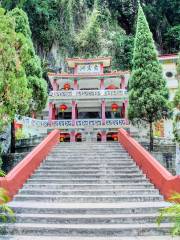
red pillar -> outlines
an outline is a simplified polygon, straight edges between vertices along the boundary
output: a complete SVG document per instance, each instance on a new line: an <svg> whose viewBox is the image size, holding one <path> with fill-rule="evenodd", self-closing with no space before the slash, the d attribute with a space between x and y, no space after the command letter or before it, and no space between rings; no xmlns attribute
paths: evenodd
<svg viewBox="0 0 180 240"><path fill-rule="evenodd" d="M75 64L74 70L74 74L77 74L77 64Z"/></svg>
<svg viewBox="0 0 180 240"><path fill-rule="evenodd" d="M104 81L103 77L100 81L100 90L104 90L105 88Z"/></svg>
<svg viewBox="0 0 180 240"><path fill-rule="evenodd" d="M55 120L56 118L56 106L57 105L53 104L52 115L52 120Z"/></svg>
<svg viewBox="0 0 180 240"><path fill-rule="evenodd" d="M53 103L51 102L49 102L49 113L48 120L50 123L53 119Z"/></svg>
<svg viewBox="0 0 180 240"><path fill-rule="evenodd" d="M125 100L124 106L125 110L125 118L127 124L128 122L128 100Z"/></svg>
<svg viewBox="0 0 180 240"><path fill-rule="evenodd" d="M102 109L102 124L105 125L106 123L105 109L106 108L105 101L106 100L102 100L102 105L101 103Z"/></svg>
<svg viewBox="0 0 180 240"><path fill-rule="evenodd" d="M75 131L72 131L70 134L70 142L75 142L75 133L76 135Z"/></svg>
<svg viewBox="0 0 180 240"><path fill-rule="evenodd" d="M74 79L74 90L78 90L78 83L77 79Z"/></svg>
<svg viewBox="0 0 180 240"><path fill-rule="evenodd" d="M121 89L125 89L125 77L123 76L121 76Z"/></svg>
<svg viewBox="0 0 180 240"><path fill-rule="evenodd" d="M75 126L76 122L76 102L74 101L72 101L72 125Z"/></svg>
<svg viewBox="0 0 180 240"><path fill-rule="evenodd" d="M104 72L104 68L103 64L100 64L100 73L103 74Z"/></svg>
<svg viewBox="0 0 180 240"><path fill-rule="evenodd" d="M58 87L59 87L57 83L57 80L53 80L52 87L53 87L53 91L58 91Z"/></svg>
<svg viewBox="0 0 180 240"><path fill-rule="evenodd" d="M101 140L102 142L106 142L107 138L106 137L106 133L107 132L103 131L101 133Z"/></svg>

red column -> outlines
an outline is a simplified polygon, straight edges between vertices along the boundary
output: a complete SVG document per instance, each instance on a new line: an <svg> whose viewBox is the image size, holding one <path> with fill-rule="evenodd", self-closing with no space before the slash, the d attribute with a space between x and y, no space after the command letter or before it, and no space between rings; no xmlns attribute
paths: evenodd
<svg viewBox="0 0 180 240"><path fill-rule="evenodd" d="M51 102L49 102L49 112L48 121L51 122L53 118L53 103Z"/></svg>
<svg viewBox="0 0 180 240"><path fill-rule="evenodd" d="M75 133L76 135L75 131L72 131L70 134L70 142L75 142Z"/></svg>
<svg viewBox="0 0 180 240"><path fill-rule="evenodd" d="M104 72L104 67L102 63L100 65L100 74L103 74Z"/></svg>
<svg viewBox="0 0 180 240"><path fill-rule="evenodd" d="M52 120L55 120L56 118L56 106L57 105L53 104L52 115Z"/></svg>
<svg viewBox="0 0 180 240"><path fill-rule="evenodd" d="M121 76L121 89L125 89L125 77L123 76Z"/></svg>
<svg viewBox="0 0 180 240"><path fill-rule="evenodd" d="M128 100L125 100L124 106L125 108L125 118L127 124L128 122Z"/></svg>
<svg viewBox="0 0 180 240"><path fill-rule="evenodd" d="M104 90L105 88L104 84L104 80L103 77L100 81L100 90Z"/></svg>
<svg viewBox="0 0 180 240"><path fill-rule="evenodd" d="M74 73L75 74L77 74L77 64L75 64Z"/></svg>
<svg viewBox="0 0 180 240"><path fill-rule="evenodd" d="M76 79L74 79L74 90L78 90L78 80Z"/></svg>
<svg viewBox="0 0 180 240"><path fill-rule="evenodd" d="M101 103L102 109L102 124L105 125L106 123L105 109L106 108L105 101L106 100L102 100L102 105Z"/></svg>
<svg viewBox="0 0 180 240"><path fill-rule="evenodd" d="M101 133L101 140L102 142L106 142L107 138L106 137L106 132L104 131L102 132Z"/></svg>
<svg viewBox="0 0 180 240"><path fill-rule="evenodd" d="M52 87L53 87L53 91L58 91L58 87L57 80L53 80Z"/></svg>
<svg viewBox="0 0 180 240"><path fill-rule="evenodd" d="M75 126L76 122L76 102L74 101L72 101L72 125Z"/></svg>

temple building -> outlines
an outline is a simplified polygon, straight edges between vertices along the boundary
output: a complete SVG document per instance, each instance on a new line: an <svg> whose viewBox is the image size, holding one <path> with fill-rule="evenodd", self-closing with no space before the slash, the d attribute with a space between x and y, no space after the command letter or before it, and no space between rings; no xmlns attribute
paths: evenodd
<svg viewBox="0 0 180 240"><path fill-rule="evenodd" d="M91 139L99 141L116 140L117 138L117 132L120 127L128 129L127 109L128 101L127 87L129 75L128 71L123 72L121 71L111 71L111 57L101 57L93 59L88 59L72 58L66 59L67 65L67 72L55 73L49 73L48 76L51 82L52 90L49 95L49 115L48 119L49 125L49 131L55 127L61 129L60 141L81 141Z"/></svg>
<svg viewBox="0 0 180 240"><path fill-rule="evenodd" d="M117 132L119 128L124 128L130 131L131 133L136 132L139 134L139 129L129 124L127 113L128 97L127 86L130 75L130 71L112 71L111 66L112 57L97 57L99 58L89 59L74 58L66 59L66 72L49 72L48 75L50 81L51 89L49 93L48 104L47 108L36 119L28 117L24 117L17 122L21 124L28 134L46 134L56 128L61 130L60 141L84 141L90 139L94 141L111 141L117 140ZM166 79L169 92L169 99L172 101L178 86L176 67L178 56L172 54L159 56L159 60L162 65L164 78ZM154 124L154 134L158 137L173 138L173 128L172 119L163 119ZM144 128L141 127L142 135L147 135L148 131L148 127Z"/></svg>

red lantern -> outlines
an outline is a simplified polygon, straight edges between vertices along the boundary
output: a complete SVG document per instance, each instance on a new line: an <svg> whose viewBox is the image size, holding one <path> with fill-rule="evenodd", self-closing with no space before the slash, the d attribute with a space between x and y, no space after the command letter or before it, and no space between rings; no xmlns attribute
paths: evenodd
<svg viewBox="0 0 180 240"><path fill-rule="evenodd" d="M14 127L15 125L15 129L22 129L23 125L20 123L15 122Z"/></svg>
<svg viewBox="0 0 180 240"><path fill-rule="evenodd" d="M69 90L70 88L70 84L69 83L65 83L64 86L64 90Z"/></svg>
<svg viewBox="0 0 180 240"><path fill-rule="evenodd" d="M60 106L60 110L63 112L69 108L64 104L63 104L61 105Z"/></svg>
<svg viewBox="0 0 180 240"><path fill-rule="evenodd" d="M60 134L60 142L64 142L65 136L64 134Z"/></svg>
<svg viewBox="0 0 180 240"><path fill-rule="evenodd" d="M115 142L116 140L117 142L118 138L117 134L112 134L112 137Z"/></svg>
<svg viewBox="0 0 180 240"><path fill-rule="evenodd" d="M116 103L113 103L111 106L113 112L117 112L117 111L119 107Z"/></svg>

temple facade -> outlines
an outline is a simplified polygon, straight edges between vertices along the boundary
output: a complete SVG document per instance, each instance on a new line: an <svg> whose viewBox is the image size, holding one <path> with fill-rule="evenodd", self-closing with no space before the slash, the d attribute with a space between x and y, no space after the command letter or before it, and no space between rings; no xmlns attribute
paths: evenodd
<svg viewBox="0 0 180 240"><path fill-rule="evenodd" d="M129 75L128 71L123 72L121 71L111 71L111 57L104 57L103 58L87 59L74 58L66 60L67 66L67 72L55 73L49 73L48 76L53 90L49 94L49 115L48 119L49 131L56 127L60 129L61 131L60 141L70 141L72 142L77 141L92 140L98 141L117 140L117 132L120 127L128 129L129 128L127 114L128 98L127 87Z"/></svg>

